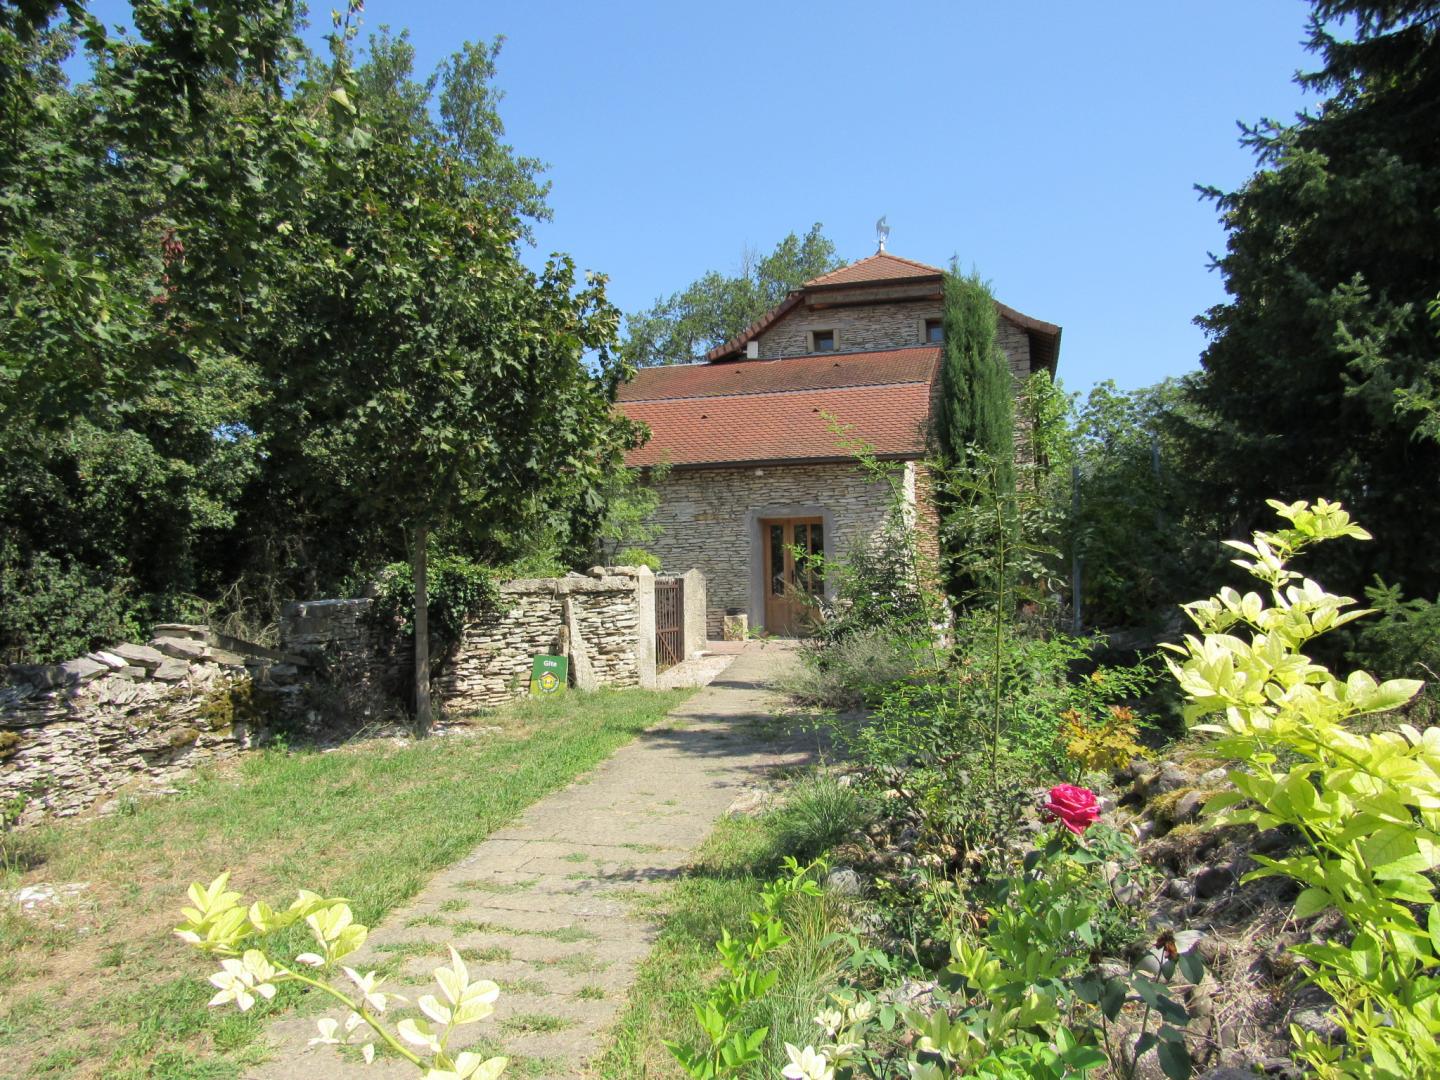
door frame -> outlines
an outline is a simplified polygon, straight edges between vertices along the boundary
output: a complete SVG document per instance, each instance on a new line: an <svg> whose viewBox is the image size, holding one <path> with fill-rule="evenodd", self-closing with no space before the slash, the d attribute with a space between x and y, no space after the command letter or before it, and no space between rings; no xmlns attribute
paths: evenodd
<svg viewBox="0 0 1440 1080"><path fill-rule="evenodd" d="M764 544L760 526L761 520L776 518L819 518L823 529L826 557L832 559L838 556L839 551L832 512L817 504L772 504L749 509L746 514L745 526L749 549L749 624L753 627L763 626L765 617L764 592L767 568L764 563ZM827 577L824 583L825 599L833 601L835 597L835 583Z"/></svg>

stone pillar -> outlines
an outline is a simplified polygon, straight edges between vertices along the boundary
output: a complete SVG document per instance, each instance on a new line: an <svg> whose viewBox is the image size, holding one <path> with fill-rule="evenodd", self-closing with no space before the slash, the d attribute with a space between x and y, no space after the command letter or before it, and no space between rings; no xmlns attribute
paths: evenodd
<svg viewBox="0 0 1440 1080"><path fill-rule="evenodd" d="M706 585L704 573L697 568L693 568L682 576L684 615L683 648L685 659L693 658L705 649L707 637Z"/></svg>
<svg viewBox="0 0 1440 1080"><path fill-rule="evenodd" d="M655 578L653 573L647 566L640 566L635 569L635 601L637 605L636 644L636 657L640 687L653 690L656 685L656 639Z"/></svg>

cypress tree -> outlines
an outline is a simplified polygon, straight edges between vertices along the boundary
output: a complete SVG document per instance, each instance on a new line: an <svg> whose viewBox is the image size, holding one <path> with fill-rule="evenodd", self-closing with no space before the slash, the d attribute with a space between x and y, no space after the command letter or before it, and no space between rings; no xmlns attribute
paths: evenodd
<svg viewBox="0 0 1440 1080"><path fill-rule="evenodd" d="M959 513L981 497L974 485L953 482L967 472L977 479L982 471L989 477L997 494L1013 487L1014 424L1013 413L1013 383L1007 359L996 340L998 319L996 303L988 285L973 273L964 277L952 270L944 278L943 345L940 400L937 404L932 440L936 457L953 481L941 484L937 494L947 590L957 602L974 593L977 583L956 566L966 540L958 526Z"/></svg>

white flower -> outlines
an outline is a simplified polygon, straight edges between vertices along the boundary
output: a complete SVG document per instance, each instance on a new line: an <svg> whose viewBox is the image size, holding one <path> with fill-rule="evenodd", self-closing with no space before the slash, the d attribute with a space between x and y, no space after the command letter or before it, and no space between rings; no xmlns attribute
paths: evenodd
<svg viewBox="0 0 1440 1080"><path fill-rule="evenodd" d="M821 1026L829 1037L833 1038L843 1022L843 1016L839 1010L831 1008L823 1010L814 1018L814 1022Z"/></svg>
<svg viewBox="0 0 1440 1080"><path fill-rule="evenodd" d="M834 1080L834 1072L825 1056L815 1050L813 1046L807 1046L802 1050L787 1042L784 1046L791 1062L782 1070L782 1076L789 1080Z"/></svg>
<svg viewBox="0 0 1440 1080"><path fill-rule="evenodd" d="M317 1020L317 1027L320 1032L320 1036L309 1040L308 1045L325 1044L337 1044L341 1041L334 1037L339 1022L332 1018L327 1017Z"/></svg>
<svg viewBox="0 0 1440 1080"><path fill-rule="evenodd" d="M387 994L377 992L377 988L384 980L373 971L369 972L362 976L353 969L345 966L342 970L360 990L364 1003L372 1008L378 1013L383 1013L386 1007Z"/></svg>
<svg viewBox="0 0 1440 1080"><path fill-rule="evenodd" d="M373 1063L375 1055L375 1048L373 1043L367 1043L362 1048L362 1057L367 1065Z"/></svg>

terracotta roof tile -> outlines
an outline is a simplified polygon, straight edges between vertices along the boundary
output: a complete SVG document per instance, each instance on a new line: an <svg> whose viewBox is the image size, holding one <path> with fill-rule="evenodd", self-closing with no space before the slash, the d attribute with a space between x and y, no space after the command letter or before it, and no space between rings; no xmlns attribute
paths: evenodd
<svg viewBox="0 0 1440 1080"><path fill-rule="evenodd" d="M939 361L940 350L937 345L868 352L818 354L785 359L652 367L640 370L632 380L620 387L618 398L622 402L699 397L743 395L931 381Z"/></svg>
<svg viewBox="0 0 1440 1080"><path fill-rule="evenodd" d="M852 434L872 444L881 455L913 457L924 454L924 429L929 412L931 386L939 361L939 347L925 346L875 352L827 354L781 360L646 368L621 389L619 407L630 418L648 423L653 436L644 447L627 455L627 463L635 467L665 463L682 466L725 463L849 458L829 426L826 415L853 427Z"/></svg>
<svg viewBox="0 0 1440 1080"><path fill-rule="evenodd" d="M811 288L942 276L944 270L884 252L876 254L806 282L804 288Z"/></svg>

